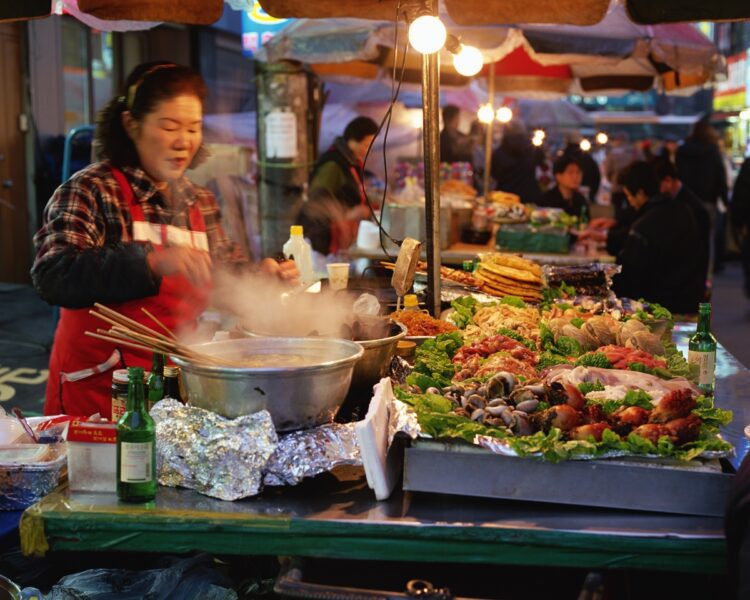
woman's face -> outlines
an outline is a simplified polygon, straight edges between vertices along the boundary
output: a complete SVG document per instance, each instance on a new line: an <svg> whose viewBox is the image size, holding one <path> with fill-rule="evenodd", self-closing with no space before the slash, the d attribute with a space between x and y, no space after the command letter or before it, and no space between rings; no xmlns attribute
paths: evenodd
<svg viewBox="0 0 750 600"><path fill-rule="evenodd" d="M579 166L575 162L567 165L564 171L555 175L557 182L560 187L570 191L577 191L580 187L582 179L582 172Z"/></svg>
<svg viewBox="0 0 750 600"><path fill-rule="evenodd" d="M125 128L134 143L142 167L148 176L156 183L175 181L180 178L191 163L202 142L202 103L197 97L190 95L182 95L160 102L153 111L149 113L139 122L134 121L127 112L123 114Z"/></svg>

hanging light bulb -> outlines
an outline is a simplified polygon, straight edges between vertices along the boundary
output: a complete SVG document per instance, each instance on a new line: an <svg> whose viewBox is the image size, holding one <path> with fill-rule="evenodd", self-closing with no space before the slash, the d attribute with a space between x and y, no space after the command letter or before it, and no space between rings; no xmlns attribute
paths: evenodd
<svg viewBox="0 0 750 600"><path fill-rule="evenodd" d="M484 104L480 106L477 112L477 117L481 123L488 124L494 120L495 116L495 112L492 106L488 104Z"/></svg>
<svg viewBox="0 0 750 600"><path fill-rule="evenodd" d="M592 146L591 142L587 139L582 139L579 145L581 150L585 152L587 152L591 150Z"/></svg>
<svg viewBox="0 0 750 600"><path fill-rule="evenodd" d="M544 140L546 136L546 134L543 129L538 129L533 132L533 137L535 138L539 138L540 140Z"/></svg>
<svg viewBox="0 0 750 600"><path fill-rule="evenodd" d="M507 123L511 121L513 117L513 113L511 109L507 106L503 106L498 108L496 113L496 117L499 122L503 123Z"/></svg>
<svg viewBox="0 0 750 600"><path fill-rule="evenodd" d="M470 77L477 74L481 69L483 65L483 58L481 52L476 48L472 46L462 45L460 51L453 56L453 63L457 72L463 76Z"/></svg>
<svg viewBox="0 0 750 600"><path fill-rule="evenodd" d="M409 41L414 49L423 54L431 54L436 52L442 48L445 43L447 35L445 27L438 17L428 15L424 15L415 19L411 24L409 28L408 35Z"/></svg>
<svg viewBox="0 0 750 600"><path fill-rule="evenodd" d="M531 139L532 143L535 147L539 147L543 145L544 141L544 138L536 136L535 136Z"/></svg>
<svg viewBox="0 0 750 600"><path fill-rule="evenodd" d="M607 144L608 140L608 135L604 132L598 132L596 136L596 142L601 145Z"/></svg>

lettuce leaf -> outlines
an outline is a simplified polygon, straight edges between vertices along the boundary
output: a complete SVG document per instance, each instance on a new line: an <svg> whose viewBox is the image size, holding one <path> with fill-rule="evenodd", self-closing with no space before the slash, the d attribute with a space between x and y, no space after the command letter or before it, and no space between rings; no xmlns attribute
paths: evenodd
<svg viewBox="0 0 750 600"><path fill-rule="evenodd" d="M416 350L414 370L407 378L407 383L420 387L423 391L432 386L439 388L449 385L456 371L456 367L450 360L464 343L458 331L446 334L440 334L434 339L428 339Z"/></svg>
<svg viewBox="0 0 750 600"><path fill-rule="evenodd" d="M500 299L500 304L505 304L517 308L526 308L526 304L524 300L517 296L508 295Z"/></svg>
<svg viewBox="0 0 750 600"><path fill-rule="evenodd" d="M471 296L463 296L452 300L451 305L454 310L452 317L452 319L458 328L464 329L471 323L478 308L479 302Z"/></svg>

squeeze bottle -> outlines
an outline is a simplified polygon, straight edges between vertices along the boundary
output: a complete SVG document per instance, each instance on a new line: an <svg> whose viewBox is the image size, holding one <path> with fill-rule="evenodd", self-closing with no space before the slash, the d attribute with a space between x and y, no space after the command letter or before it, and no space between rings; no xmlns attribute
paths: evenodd
<svg viewBox="0 0 750 600"><path fill-rule="evenodd" d="M304 239L303 232L303 227L299 225L292 225L290 228L290 238L283 246L283 254L288 259L292 256L299 270L301 284L306 285L313 283L314 277L312 258L312 250L310 244Z"/></svg>

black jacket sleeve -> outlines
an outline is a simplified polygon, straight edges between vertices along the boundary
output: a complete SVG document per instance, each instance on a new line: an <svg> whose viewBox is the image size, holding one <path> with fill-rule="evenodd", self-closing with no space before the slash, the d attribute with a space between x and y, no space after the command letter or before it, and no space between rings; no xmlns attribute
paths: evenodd
<svg viewBox="0 0 750 600"><path fill-rule="evenodd" d="M158 294L162 278L150 272L145 255L154 249L148 244L130 242L85 249L72 248L57 253L38 265L32 273L33 283L40 296L49 303L68 308L84 308L99 302L104 304L124 302Z"/></svg>

